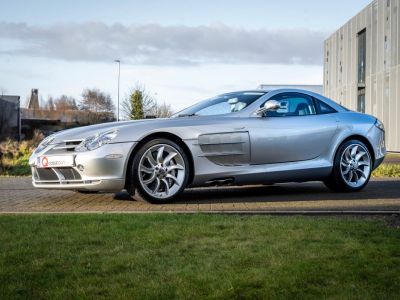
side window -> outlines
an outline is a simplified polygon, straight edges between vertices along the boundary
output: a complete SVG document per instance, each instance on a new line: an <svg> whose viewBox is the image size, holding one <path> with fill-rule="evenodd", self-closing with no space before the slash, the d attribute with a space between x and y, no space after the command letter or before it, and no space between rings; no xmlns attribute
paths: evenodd
<svg viewBox="0 0 400 300"><path fill-rule="evenodd" d="M336 113L337 111L327 104L319 100L315 99L315 101L317 108L319 114L325 114Z"/></svg>
<svg viewBox="0 0 400 300"><path fill-rule="evenodd" d="M313 98L307 95L299 93L283 93L276 95L268 100L275 100L280 102L280 107L277 111L273 111L267 112L267 117L276 117L295 116L299 116L316 115L316 110L314 104Z"/></svg>

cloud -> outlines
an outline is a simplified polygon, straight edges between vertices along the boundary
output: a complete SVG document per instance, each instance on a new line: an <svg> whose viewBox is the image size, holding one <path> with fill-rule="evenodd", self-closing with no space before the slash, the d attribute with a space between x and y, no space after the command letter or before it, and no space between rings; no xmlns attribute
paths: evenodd
<svg viewBox="0 0 400 300"><path fill-rule="evenodd" d="M322 65L323 41L328 34L321 32L313 31L306 29L282 29L278 30L262 29L254 30L230 27L223 25L213 25L192 27L184 26L163 26L155 24L126 26L118 23L110 25L99 22L71 23L42 26L35 26L24 23L18 23L0 22L0 54L7 54L45 57L71 61L96 61L100 62L111 61L119 57L124 63L151 65L179 65L211 63L236 64L293 64Z"/></svg>

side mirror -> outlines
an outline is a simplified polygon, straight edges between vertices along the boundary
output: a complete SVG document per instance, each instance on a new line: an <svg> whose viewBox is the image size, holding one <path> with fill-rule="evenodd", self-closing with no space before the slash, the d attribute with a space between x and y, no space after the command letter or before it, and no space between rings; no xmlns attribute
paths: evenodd
<svg viewBox="0 0 400 300"><path fill-rule="evenodd" d="M263 107L259 108L256 112L257 115L260 116L264 116L264 114L268 111L276 111L280 108L280 104L278 101L274 100L270 100L266 102Z"/></svg>

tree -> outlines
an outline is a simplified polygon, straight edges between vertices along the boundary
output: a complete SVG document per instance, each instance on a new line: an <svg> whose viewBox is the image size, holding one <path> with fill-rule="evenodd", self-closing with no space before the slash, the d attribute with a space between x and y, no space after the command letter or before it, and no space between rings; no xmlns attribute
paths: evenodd
<svg viewBox="0 0 400 300"><path fill-rule="evenodd" d="M141 91L137 90L135 90L131 95L130 99L132 107L131 113L130 116L131 119L142 119L144 118L143 103L143 94Z"/></svg>
<svg viewBox="0 0 400 300"><path fill-rule="evenodd" d="M55 110L55 107L53 98L50 95L45 103L44 108L45 109L51 111Z"/></svg>
<svg viewBox="0 0 400 300"><path fill-rule="evenodd" d="M152 114L156 106L156 102L154 98L147 92L144 86L137 84L135 88L131 89L128 97L126 97L122 103L121 108L123 114L126 119L142 119Z"/></svg>
<svg viewBox="0 0 400 300"><path fill-rule="evenodd" d="M107 113L114 114L115 108L110 95L102 92L97 89L85 89L82 94L82 99L79 105L80 109L86 111L94 112L99 113Z"/></svg>
<svg viewBox="0 0 400 300"><path fill-rule="evenodd" d="M151 114L151 115L156 117L157 118L166 118L170 117L173 113L171 106L172 105L167 104L164 102L161 104L160 105L157 101L156 104Z"/></svg>
<svg viewBox="0 0 400 300"><path fill-rule="evenodd" d="M63 95L53 100L54 105L54 109L58 111L73 110L77 110L78 108L75 98L69 96Z"/></svg>

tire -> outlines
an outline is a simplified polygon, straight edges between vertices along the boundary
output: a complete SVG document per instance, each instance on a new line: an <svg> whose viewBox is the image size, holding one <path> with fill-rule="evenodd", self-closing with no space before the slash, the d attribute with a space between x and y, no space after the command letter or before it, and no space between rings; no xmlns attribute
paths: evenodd
<svg viewBox="0 0 400 300"><path fill-rule="evenodd" d="M349 140L340 145L334 159L332 174L324 181L325 185L332 190L339 192L353 192L362 190L368 183L372 172L372 161L370 152L365 144L358 140Z"/></svg>
<svg viewBox="0 0 400 300"><path fill-rule="evenodd" d="M189 177L189 170L190 166L187 156L181 147L173 141L162 138L158 138L145 143L136 153L133 161L131 174L133 183L140 197L149 202L155 204L160 204L169 203L183 191L187 185Z"/></svg>

